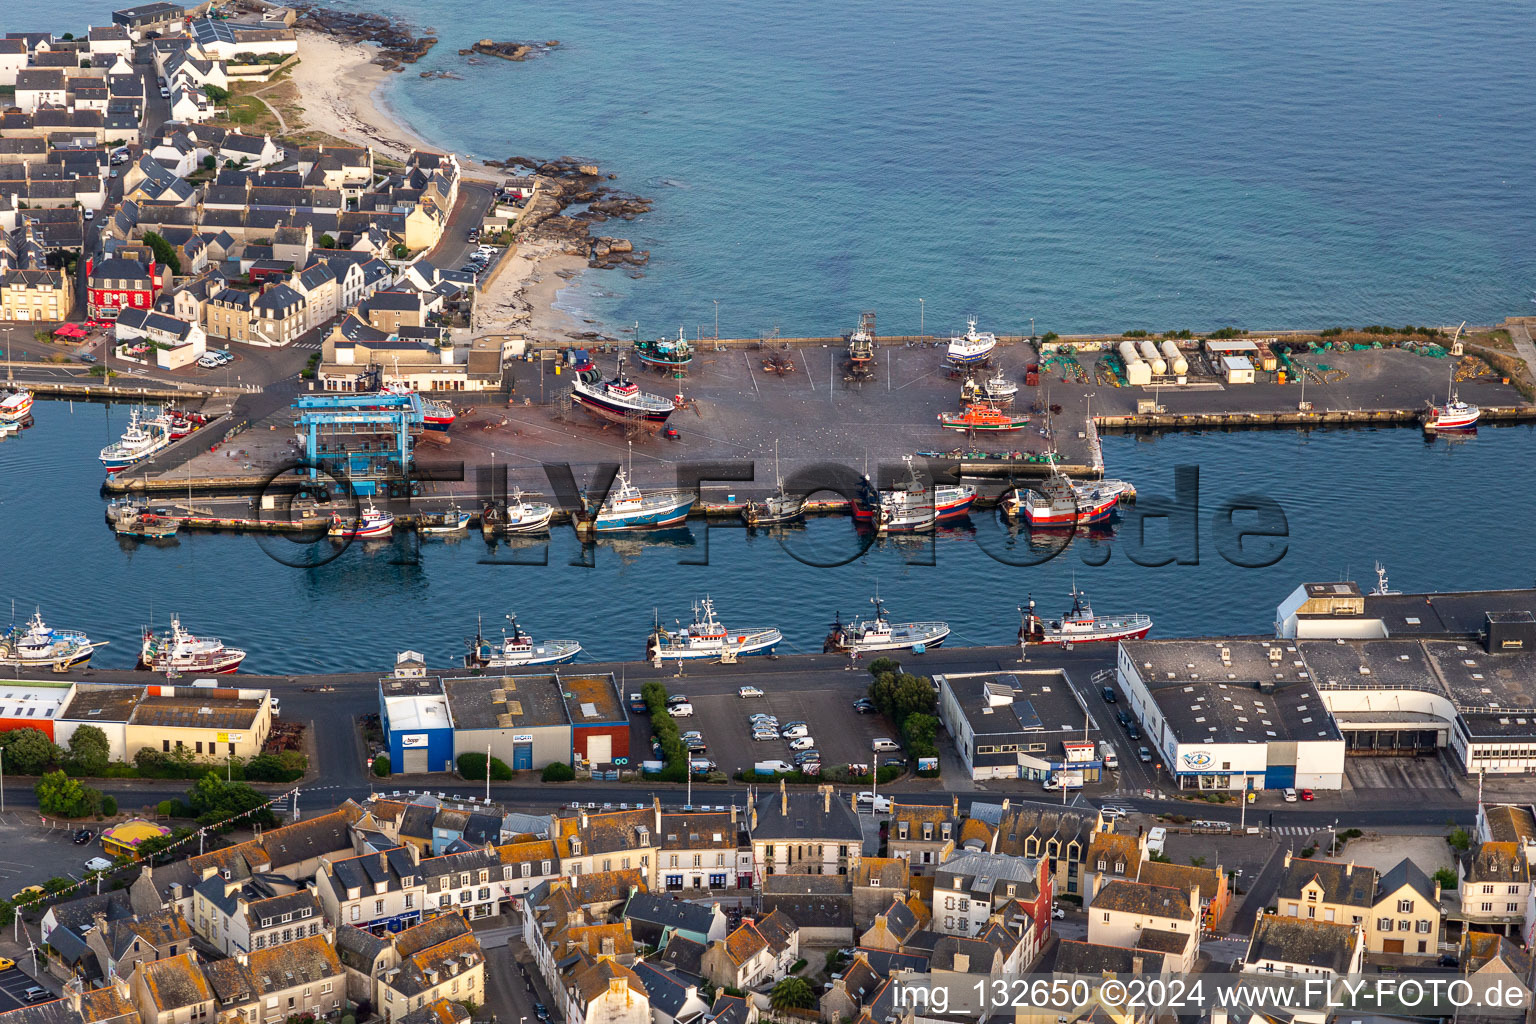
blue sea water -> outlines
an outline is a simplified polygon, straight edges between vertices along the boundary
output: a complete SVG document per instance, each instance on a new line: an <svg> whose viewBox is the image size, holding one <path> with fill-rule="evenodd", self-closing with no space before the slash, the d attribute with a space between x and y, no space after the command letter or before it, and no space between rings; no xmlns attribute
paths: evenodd
<svg viewBox="0 0 1536 1024"><path fill-rule="evenodd" d="M612 329L639 321L643 335L712 326L718 299L722 335L838 332L872 308L884 333L953 330L974 313L985 329L1066 331L1494 320L1532 310L1535 128L1519 54L1532 51L1536 30L1525 7L1488 1L1449 5L1293 3L1033 3L673 4L636 0L594 5L386 0L382 7L439 31L439 47L391 84L388 101L427 138L478 157L583 155L619 175L616 184L657 200L646 218L600 226L654 252L643 278L590 271L561 300ZM253 671L382 666L405 645L447 662L476 617L517 609L539 636L576 635L596 658L637 657L653 615L685 618L692 598L712 591L727 622L778 624L798 649L818 649L831 614L861 611L876 584L899 617L950 619L958 642L1009 643L1028 594L1055 613L1076 576L1104 611L1147 610L1161 635L1267 630L1276 604L1299 580L1351 575L1367 583L1378 558L1402 589L1530 585L1533 569L1508 513L1536 505L1529 428L1487 430L1467 444L1426 443L1411 430L1106 438L1110 470L1151 493L1171 493L1174 464L1200 464L1205 505L1201 564L1143 568L1126 558L1122 538L1086 540L1039 568L1005 565L986 551L1017 552L994 522L939 539L931 555L887 545L841 569L811 569L769 537L712 530L708 567L678 564L696 549L601 547L594 569L571 568L577 548L568 531L556 534L546 568L487 565L479 539L431 547L412 565L391 548L354 548L325 568L300 572L271 561L250 537L186 535L165 548L119 541L102 525L94 451L121 431L125 410L40 402L35 430L0 443L0 541L7 555L5 596L110 641L99 664L128 666L140 624L179 609L190 625L250 648ZM1285 557L1270 569L1237 569L1215 555L1209 512L1223 496L1270 493L1286 508L1292 537ZM105 20L105 4L13 0L3 13L7 29L80 27ZM470 64L455 51L480 38L562 41L537 61ZM829 519L808 531L816 551L847 550L848 522ZM421 70L452 70L463 80L422 80Z"/></svg>

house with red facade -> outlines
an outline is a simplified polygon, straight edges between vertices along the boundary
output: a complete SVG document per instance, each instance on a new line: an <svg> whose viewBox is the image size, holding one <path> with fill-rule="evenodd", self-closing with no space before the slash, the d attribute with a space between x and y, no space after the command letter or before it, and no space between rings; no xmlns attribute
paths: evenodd
<svg viewBox="0 0 1536 1024"><path fill-rule="evenodd" d="M109 257L102 259L88 258L86 267L87 279L87 314L93 319L114 320L123 309L151 309L156 298L166 285L168 277L166 269L156 265L152 257L147 264L129 257Z"/></svg>

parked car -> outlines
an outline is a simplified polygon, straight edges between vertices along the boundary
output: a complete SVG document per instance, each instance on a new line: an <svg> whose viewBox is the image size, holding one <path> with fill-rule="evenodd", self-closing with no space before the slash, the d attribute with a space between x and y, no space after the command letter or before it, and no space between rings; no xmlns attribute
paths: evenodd
<svg viewBox="0 0 1536 1024"><path fill-rule="evenodd" d="M873 752L895 752L901 749L900 745L893 740L885 737L874 738L871 744Z"/></svg>
<svg viewBox="0 0 1536 1024"><path fill-rule="evenodd" d="M684 703L668 708L669 712L674 718L683 717L692 717L694 713L692 705L688 703Z"/></svg>
<svg viewBox="0 0 1536 1024"><path fill-rule="evenodd" d="M40 986L33 985L28 987L23 991L22 996L23 1000L28 1004L35 1003L54 998L52 993L48 990Z"/></svg>
<svg viewBox="0 0 1536 1024"><path fill-rule="evenodd" d="M877 710L873 702L868 698L860 698L854 701L852 707L859 714L868 714L875 713Z"/></svg>
<svg viewBox="0 0 1536 1024"><path fill-rule="evenodd" d="M38 885L30 885L12 894L11 899L12 903L30 902L44 895L44 889Z"/></svg>
<svg viewBox="0 0 1536 1024"><path fill-rule="evenodd" d="M803 725L786 726L781 731L782 738L789 740L798 740L809 736L809 730L807 726Z"/></svg>
<svg viewBox="0 0 1536 1024"><path fill-rule="evenodd" d="M84 866L87 871L105 871L110 869L114 866L112 860L102 857L94 857L89 859L85 862Z"/></svg>
<svg viewBox="0 0 1536 1024"><path fill-rule="evenodd" d="M1132 720L1128 712L1124 708L1116 711L1116 717L1118 722L1121 727L1128 727L1132 724Z"/></svg>
<svg viewBox="0 0 1536 1024"><path fill-rule="evenodd" d="M744 699L765 697L764 691L757 687L753 686L741 686L738 690L738 696Z"/></svg>
<svg viewBox="0 0 1536 1024"><path fill-rule="evenodd" d="M893 804L891 798L879 795L871 791L863 791L858 794L856 799L859 804L870 804L872 812L879 813L888 812Z"/></svg>
<svg viewBox="0 0 1536 1024"><path fill-rule="evenodd" d="M1136 722L1133 721L1127 726L1126 731L1129 739L1138 741L1141 737L1141 732Z"/></svg>
<svg viewBox="0 0 1536 1024"><path fill-rule="evenodd" d="M717 770L717 766L715 762L705 759L692 759L690 762L690 770L696 775L706 775Z"/></svg>
<svg viewBox="0 0 1536 1024"><path fill-rule="evenodd" d="M1106 704L1113 704L1117 703L1117 696L1113 687L1107 685L1102 687L1102 697Z"/></svg>
<svg viewBox="0 0 1536 1024"><path fill-rule="evenodd" d="M821 751L811 748L795 752L793 759L796 764L803 765L810 763L819 763L821 760Z"/></svg>
<svg viewBox="0 0 1536 1024"><path fill-rule="evenodd" d="M1138 757L1141 762L1148 763L1152 761L1152 754L1148 747L1143 745L1138 747Z"/></svg>
<svg viewBox="0 0 1536 1024"><path fill-rule="evenodd" d="M1308 788L1304 788L1299 791L1300 801L1314 801L1314 794L1312 790Z"/></svg>
<svg viewBox="0 0 1536 1024"><path fill-rule="evenodd" d="M90 842L94 837L94 833L88 828L77 829L72 837L74 844L81 845Z"/></svg>
<svg viewBox="0 0 1536 1024"><path fill-rule="evenodd" d="M1053 906L1052 913L1051 915L1054 920L1063 920L1066 916L1065 910L1058 906Z"/></svg>
<svg viewBox="0 0 1536 1024"><path fill-rule="evenodd" d="M1285 802L1296 802L1298 798L1297 790L1291 787L1288 787L1283 790L1283 798Z"/></svg>
<svg viewBox="0 0 1536 1024"><path fill-rule="evenodd" d="M777 730L765 729L754 730L752 735L753 741L775 741L780 738Z"/></svg>
<svg viewBox="0 0 1536 1024"><path fill-rule="evenodd" d="M94 354L87 352L88 353L83 353L78 356L79 360L84 363L94 363L98 360Z"/></svg>
<svg viewBox="0 0 1536 1024"><path fill-rule="evenodd" d="M689 698L685 695L677 694L668 697L666 702L668 706L689 702Z"/></svg>

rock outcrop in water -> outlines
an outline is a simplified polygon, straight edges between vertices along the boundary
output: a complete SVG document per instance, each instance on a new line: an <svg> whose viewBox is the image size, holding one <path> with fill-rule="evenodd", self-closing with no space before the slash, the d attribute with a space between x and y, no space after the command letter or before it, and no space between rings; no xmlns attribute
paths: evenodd
<svg viewBox="0 0 1536 1024"><path fill-rule="evenodd" d="M460 55L482 54L512 61L523 61L531 57L541 55L558 46L558 41L549 41L544 43L530 42L499 42L486 38L478 41L469 48L458 50Z"/></svg>

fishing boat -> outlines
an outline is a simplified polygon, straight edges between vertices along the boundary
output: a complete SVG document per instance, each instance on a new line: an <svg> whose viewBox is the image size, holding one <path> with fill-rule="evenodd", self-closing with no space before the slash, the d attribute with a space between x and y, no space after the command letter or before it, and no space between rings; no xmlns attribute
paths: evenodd
<svg viewBox="0 0 1536 1024"><path fill-rule="evenodd" d="M339 514L333 514L327 533L331 538L350 539L371 539L391 536L395 519L394 515L386 510L378 510L370 501L369 505L360 511L355 521Z"/></svg>
<svg viewBox="0 0 1536 1024"><path fill-rule="evenodd" d="M848 336L848 358L855 369L866 366L874 360L873 313L865 313L861 315L859 326Z"/></svg>
<svg viewBox="0 0 1536 1024"><path fill-rule="evenodd" d="M549 503L526 501L518 489L506 505L488 504L482 514L482 532L488 536L499 534L523 534L541 532L547 530L555 510Z"/></svg>
<svg viewBox="0 0 1536 1024"><path fill-rule="evenodd" d="M923 521L922 510L932 510L934 523L960 518L967 515L977 496L977 490L968 484L940 485L932 489L926 488L916 473L911 456L904 456L909 468L910 481L906 486L876 492L866 476L863 482L864 492L850 504L855 522L877 520L880 509L888 507L903 514L893 516L893 522L912 523L920 527Z"/></svg>
<svg viewBox="0 0 1536 1024"><path fill-rule="evenodd" d="M778 445L776 440L775 445L775 481L777 490L775 494L760 502L749 502L743 510L742 514L748 526L752 527L793 521L803 516L805 501L804 496L790 495L785 491L779 470Z"/></svg>
<svg viewBox="0 0 1536 1024"><path fill-rule="evenodd" d="M112 522L116 535L152 539L165 539L175 536L179 529L180 523L177 519L151 513L142 508L129 507L122 509Z"/></svg>
<svg viewBox="0 0 1536 1024"><path fill-rule="evenodd" d="M994 400L971 401L962 412L942 412L938 414L938 421L944 429L969 432L974 431L1003 432L1017 431L1029 424L1029 417L1021 413L1004 412Z"/></svg>
<svg viewBox="0 0 1536 1024"><path fill-rule="evenodd" d="M643 392L624 373L622 356L615 377L608 381L588 380L582 375L572 381L572 397L579 404L603 418L623 422L638 422L661 427L674 410L674 403L669 399Z"/></svg>
<svg viewBox="0 0 1536 1024"><path fill-rule="evenodd" d="M1028 645L1051 644L1069 645L1097 642L1112 642L1145 638L1153 625L1149 616L1139 613L1109 616L1096 616L1085 593L1078 590L1074 584L1072 592L1073 602L1071 610L1060 619L1042 619L1035 613L1035 603L1031 597L1026 608L1021 609L1020 642Z"/></svg>
<svg viewBox="0 0 1536 1024"><path fill-rule="evenodd" d="M910 649L920 653L928 648L939 646L950 633L947 623L941 621L892 623L887 620L883 604L877 593L871 600L876 612L869 618L857 618L844 625L837 615L824 644L824 653L844 652L858 655L885 651Z"/></svg>
<svg viewBox="0 0 1536 1024"><path fill-rule="evenodd" d="M193 636L182 628L178 617L173 615L169 631L157 636L149 626L145 628L139 663L141 668L158 672L175 673L192 672L214 674L234 673L247 655L245 651L227 647L220 640Z"/></svg>
<svg viewBox="0 0 1536 1024"><path fill-rule="evenodd" d="M418 519L417 528L420 533L428 535L440 535L458 533L466 530L472 517L469 513L463 511L456 506L442 512L424 514Z"/></svg>
<svg viewBox="0 0 1536 1024"><path fill-rule="evenodd" d="M990 332L977 332L975 319L969 319L966 334L958 336L952 336L949 342L947 353L949 361L953 364L962 366L982 363L989 358L997 343L996 335Z"/></svg>
<svg viewBox="0 0 1536 1024"><path fill-rule="evenodd" d="M1100 489L1091 484L1075 484L1053 467L1053 473L1036 488L1014 489L1002 501L1003 510L1011 518L1022 518L1033 528L1069 528L1101 522L1109 519L1123 491L1111 488Z"/></svg>
<svg viewBox="0 0 1536 1024"><path fill-rule="evenodd" d="M30 414L34 404L34 398L31 392L23 388L12 385L10 392L0 399L0 421L12 423L18 423L24 419Z"/></svg>
<svg viewBox="0 0 1536 1024"><path fill-rule="evenodd" d="M707 596L694 604L694 620L692 624L674 631L668 631L657 622L647 641L647 659L680 660L710 659L771 653L774 647L783 640L778 628L760 627L729 631L716 620L712 599Z"/></svg>
<svg viewBox="0 0 1536 1024"><path fill-rule="evenodd" d="M933 529L937 522L936 512L932 506L896 499L883 500L875 514L874 522L877 532L883 533L900 532L925 532Z"/></svg>
<svg viewBox="0 0 1536 1024"><path fill-rule="evenodd" d="M0 437L7 436L13 434L19 433L21 429L21 423L17 421L0 420Z"/></svg>
<svg viewBox="0 0 1536 1024"><path fill-rule="evenodd" d="M1007 377L1003 372L999 371L987 380L983 386L985 396L990 400L1000 402L1012 400L1016 396L1019 386Z"/></svg>
<svg viewBox="0 0 1536 1024"><path fill-rule="evenodd" d="M684 329L680 327L677 339L664 338L653 341L637 340L634 344L635 356L644 364L664 370L678 370L688 365L694 359L694 349L686 337Z"/></svg>
<svg viewBox="0 0 1536 1024"><path fill-rule="evenodd" d="M574 640L555 640L537 643L518 626L516 614L508 614L507 618L511 625L510 634L504 627L501 642L494 643L484 637L478 625L475 637L465 639L468 652L463 660L466 668L496 669L567 663L575 659L582 650L582 645Z"/></svg>
<svg viewBox="0 0 1536 1024"><path fill-rule="evenodd" d="M59 670L85 665L90 659L95 647L105 644L95 644L82 631L54 629L45 624L38 610L25 626L17 627L0 636L0 662L14 663L20 666L50 666Z"/></svg>
<svg viewBox="0 0 1536 1024"><path fill-rule="evenodd" d="M1454 367L1446 401L1443 405L1430 404L1422 417L1423 430L1433 433L1466 431L1474 431L1482 410L1477 406L1460 400L1454 386Z"/></svg>
<svg viewBox="0 0 1536 1024"><path fill-rule="evenodd" d="M109 473L118 472L150 457L167 447L171 442L169 419L162 414L148 420L141 418L140 411L136 408L131 411L128 426L118 441L101 449L98 457Z"/></svg>
<svg viewBox="0 0 1536 1024"><path fill-rule="evenodd" d="M610 532L657 528L673 525L685 520L695 501L695 496L686 492L674 491L642 491L631 483L628 473L622 466L618 472L613 486L594 517L592 528L595 532Z"/></svg>

